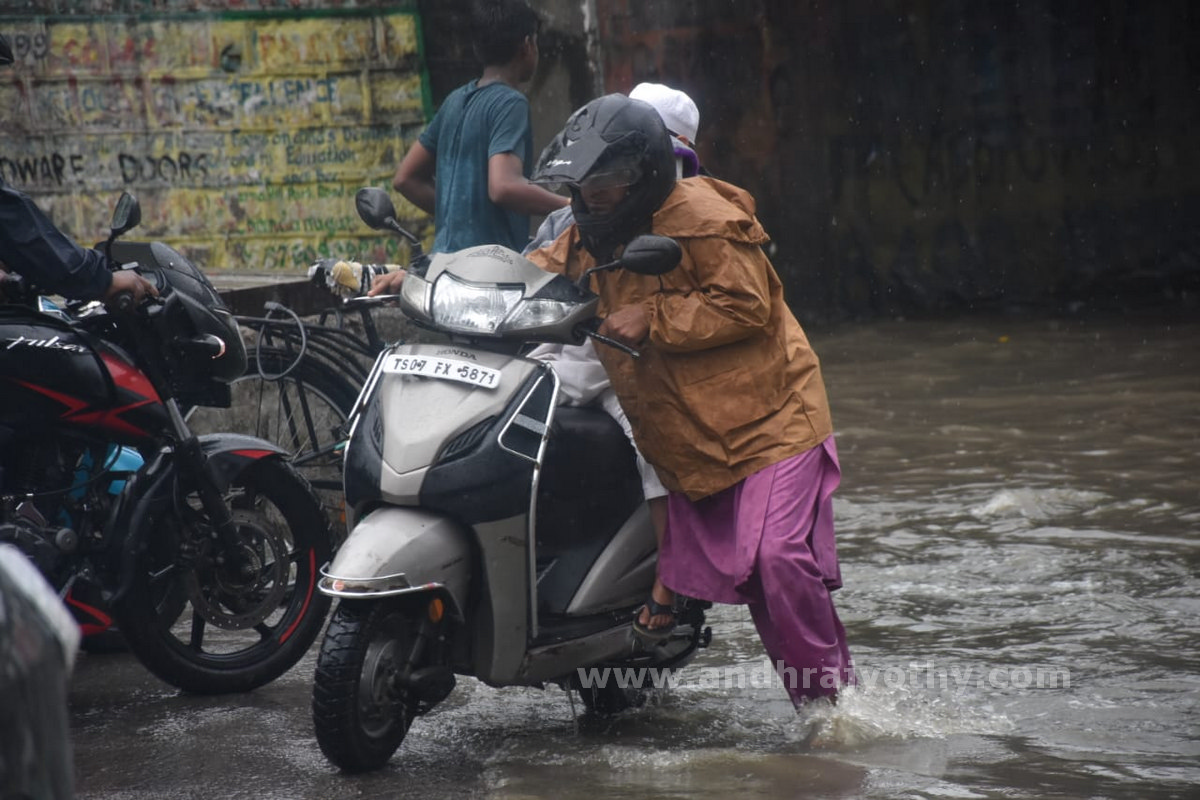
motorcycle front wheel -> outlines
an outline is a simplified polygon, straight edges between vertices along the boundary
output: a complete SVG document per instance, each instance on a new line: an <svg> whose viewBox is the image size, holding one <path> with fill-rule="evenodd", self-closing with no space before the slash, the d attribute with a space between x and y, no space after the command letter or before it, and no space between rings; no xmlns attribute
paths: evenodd
<svg viewBox="0 0 1200 800"><path fill-rule="evenodd" d="M313 693L312 709L317 742L329 761L345 772L361 772L380 768L390 759L403 741L415 716L422 710L419 701L402 687L398 677L429 661L419 642L422 622L419 608L396 600L342 601L333 614L318 656Z"/></svg>
<svg viewBox="0 0 1200 800"><path fill-rule="evenodd" d="M159 519L137 561L133 585L113 611L132 651L151 672L179 689L203 695L249 691L278 678L303 657L320 631L331 601L316 590L319 569L331 557L331 536L325 515L305 480L290 465L278 458L265 458L248 465L231 483L224 495L233 515L237 544L233 551L219 540L195 492L180 490L174 507Z"/></svg>

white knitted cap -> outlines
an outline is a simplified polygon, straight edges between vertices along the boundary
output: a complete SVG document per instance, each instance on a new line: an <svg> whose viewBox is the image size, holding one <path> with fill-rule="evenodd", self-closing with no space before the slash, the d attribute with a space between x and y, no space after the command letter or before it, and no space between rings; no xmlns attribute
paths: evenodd
<svg viewBox="0 0 1200 800"><path fill-rule="evenodd" d="M688 143L695 144L699 122L699 111L693 100L685 93L662 84L643 82L634 87L629 94L629 98L648 103L658 111L667 129L675 135L686 139Z"/></svg>

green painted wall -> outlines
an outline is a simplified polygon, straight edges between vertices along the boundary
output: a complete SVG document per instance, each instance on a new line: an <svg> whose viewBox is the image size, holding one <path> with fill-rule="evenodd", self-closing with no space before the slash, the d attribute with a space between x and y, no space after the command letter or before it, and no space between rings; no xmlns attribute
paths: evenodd
<svg viewBox="0 0 1200 800"><path fill-rule="evenodd" d="M432 105L422 60L420 14L399 2L376 8L326 3L275 11L270 3L188 2L65 3L41 0L21 15L0 18L17 51L18 62L0 77L0 170L8 180L30 192L61 226L85 242L103 237L112 205L123 189L140 199L144 218L136 236L162 239L185 250L208 270L295 271L300 274L317 256L342 255L396 260L395 246L365 227L354 212L353 193L363 185L387 186L404 149L422 128ZM429 233L429 219L401 203L402 210ZM60 13L68 4L88 13Z"/></svg>

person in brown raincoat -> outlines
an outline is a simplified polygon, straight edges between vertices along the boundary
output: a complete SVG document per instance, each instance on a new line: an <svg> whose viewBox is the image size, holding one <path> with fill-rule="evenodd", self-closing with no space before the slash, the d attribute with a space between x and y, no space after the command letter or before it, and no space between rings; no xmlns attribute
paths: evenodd
<svg viewBox="0 0 1200 800"><path fill-rule="evenodd" d="M744 190L707 176L676 180L673 149L662 120L651 106L614 93L578 109L543 153L533 180L568 186L576 221L551 244L528 255L539 266L577 279L590 267L610 262L636 234L652 233L676 238L684 252L679 267L659 277L617 270L594 273L590 281L601 298L602 333L639 348L642 357L635 360L614 349L596 346L640 448L670 491L667 529L660 554L659 578L666 587L685 596L724 603L747 603L765 648L793 701L836 695L839 687L854 680L851 656L830 593L842 585L833 533L832 496L840 477L830 412L818 359L784 299L782 285L762 248L769 238L756 217L754 200Z"/></svg>

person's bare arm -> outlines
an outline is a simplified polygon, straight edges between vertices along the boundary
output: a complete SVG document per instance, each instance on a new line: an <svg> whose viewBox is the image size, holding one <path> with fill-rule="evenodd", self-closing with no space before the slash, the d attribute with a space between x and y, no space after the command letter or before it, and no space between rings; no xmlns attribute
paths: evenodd
<svg viewBox="0 0 1200 800"><path fill-rule="evenodd" d="M410 202L431 215L435 214L436 202L435 177L436 155L417 141L412 146L407 152L398 167L392 182L393 187Z"/></svg>
<svg viewBox="0 0 1200 800"><path fill-rule="evenodd" d="M489 199L494 203L509 211L532 215L545 215L568 204L569 198L555 194L528 181L522 173L522 160L513 153L508 152L494 155L488 160L488 189Z"/></svg>

